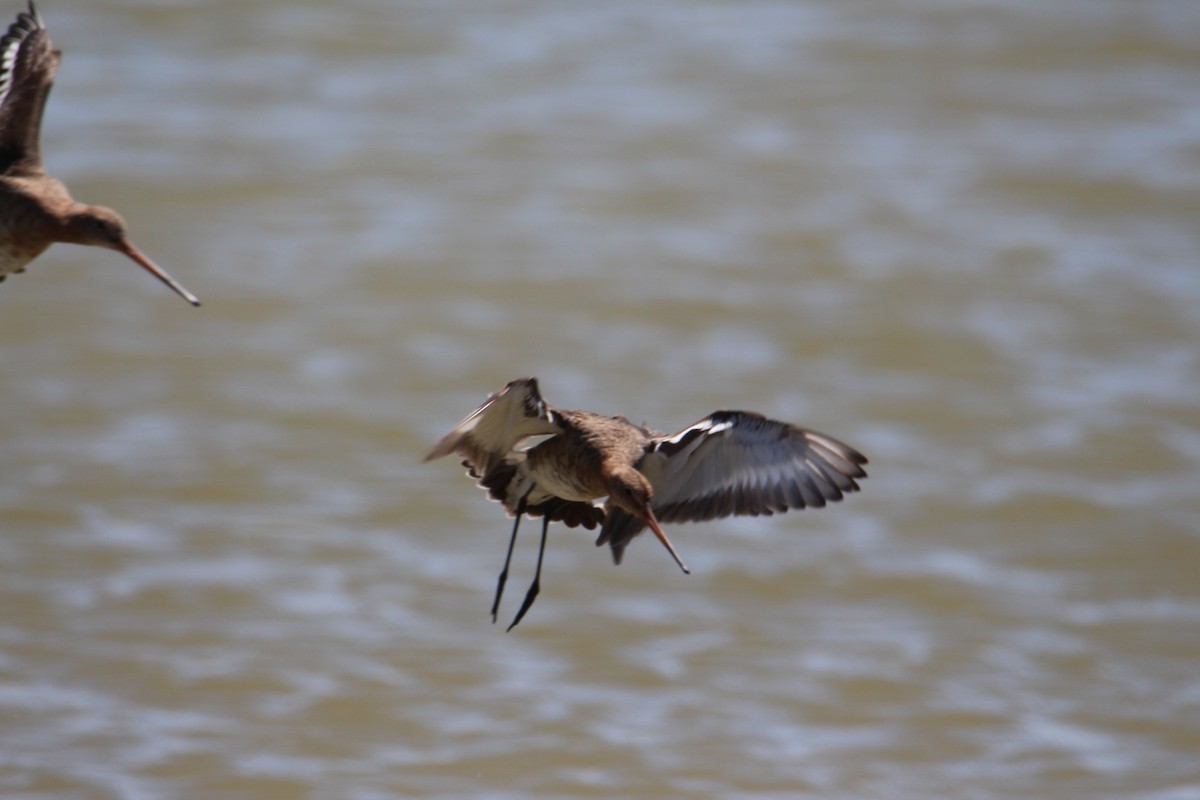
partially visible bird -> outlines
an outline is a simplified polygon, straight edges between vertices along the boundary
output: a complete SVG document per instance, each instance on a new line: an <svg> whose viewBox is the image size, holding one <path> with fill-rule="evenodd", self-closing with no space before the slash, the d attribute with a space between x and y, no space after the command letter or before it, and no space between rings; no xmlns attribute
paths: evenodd
<svg viewBox="0 0 1200 800"><path fill-rule="evenodd" d="M72 199L65 185L45 172L40 151L40 129L45 105L62 53L53 49L44 22L33 0L29 0L28 11L19 13L0 41L0 282L10 273L23 272L28 264L56 241L101 247L125 254L196 307L200 301L144 255L128 238L124 219L110 208L82 204Z"/></svg>
<svg viewBox="0 0 1200 800"><path fill-rule="evenodd" d="M735 515L768 515L794 508L821 507L859 489L867 459L854 449L829 436L745 411L718 411L671 436L653 432L622 417L553 408L542 399L535 377L512 380L445 436L425 457L426 462L456 452L469 472L515 519L491 614L495 623L522 514L544 519L534 581L508 631L522 620L540 590L540 575L549 522L558 520L570 527L601 528L596 545L608 544L618 565L628 543L648 526L685 573L690 572L661 528L660 522L703 521ZM603 509L593 502L607 496Z"/></svg>

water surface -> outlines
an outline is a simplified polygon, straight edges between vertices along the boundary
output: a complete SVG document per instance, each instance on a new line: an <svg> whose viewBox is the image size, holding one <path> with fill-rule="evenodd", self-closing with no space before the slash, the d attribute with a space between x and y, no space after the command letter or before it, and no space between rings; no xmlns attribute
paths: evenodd
<svg viewBox="0 0 1200 800"><path fill-rule="evenodd" d="M312 797L1200 798L1200 732L1200 5L1180 2L661 3L99 2L41 4L63 61L44 125L48 166L82 199L120 208L137 243L205 302L194 310L117 255L58 244L0 291L0 791L17 798ZM694 574L683 577L653 540L635 542L619 569L579 531L552 530L540 601L511 635L486 616L510 524L452 462L419 463L428 446L507 379L534 373L550 403L620 414L673 431L720 407L748 408L830 432L872 457L864 493L827 510L669 529ZM519 543L502 618L513 614L535 564L536 526Z"/></svg>

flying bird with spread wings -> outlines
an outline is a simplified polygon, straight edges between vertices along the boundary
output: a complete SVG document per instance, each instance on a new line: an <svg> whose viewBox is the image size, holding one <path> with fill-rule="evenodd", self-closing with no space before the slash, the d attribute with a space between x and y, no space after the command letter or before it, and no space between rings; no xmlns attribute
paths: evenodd
<svg viewBox="0 0 1200 800"><path fill-rule="evenodd" d="M651 431L623 417L552 408L540 395L536 377L511 381L445 436L425 457L426 462L457 452L469 472L515 519L491 613L495 623L521 516L543 517L542 534L534 580L509 630L521 621L540 591L540 575L549 523L558 520L570 527L601 528L596 545L608 544L617 565L630 541L648 527L685 573L689 572L660 523L699 521L742 515L760 516L809 507L821 507L859 489L867 459L858 451L827 435L744 411L718 411L670 436ZM607 497L603 507L594 502Z"/></svg>
<svg viewBox="0 0 1200 800"><path fill-rule="evenodd" d="M28 10L19 14L0 40L0 282L9 274L24 272L27 265L55 242L61 242L101 247L124 254L196 307L200 301L140 251L128 238L124 219L112 209L80 203L72 199L66 186L44 170L40 147L40 131L45 106L62 53L53 49L42 17L33 1L29 1Z"/></svg>

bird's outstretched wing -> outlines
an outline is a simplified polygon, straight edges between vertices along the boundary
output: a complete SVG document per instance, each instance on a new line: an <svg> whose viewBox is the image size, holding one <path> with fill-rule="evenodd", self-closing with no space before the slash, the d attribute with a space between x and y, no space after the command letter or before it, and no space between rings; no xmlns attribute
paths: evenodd
<svg viewBox="0 0 1200 800"><path fill-rule="evenodd" d="M53 49L43 20L34 3L30 0L27 11L19 13L0 41L0 175L14 176L39 174L42 169L40 150L40 131L45 104L53 83L62 52Z"/></svg>
<svg viewBox="0 0 1200 800"><path fill-rule="evenodd" d="M523 440L533 437L554 435L562 432L559 416L540 396L536 378L529 377L512 381L495 394L444 437L425 457L426 462L455 452L463 457L463 465L492 498L503 503L510 514L515 513L529 488L528 476L520 470L526 455L518 448ZM603 517L603 512L591 504L550 497L524 506L524 513L534 517L545 516L573 527L580 525L593 529Z"/></svg>
<svg viewBox="0 0 1200 800"><path fill-rule="evenodd" d="M531 436L558 434L562 430L553 411L540 396L536 378L531 377L514 380L493 395L438 442L425 457L425 462L454 453L461 455L476 477L484 476L514 450L521 441Z"/></svg>
<svg viewBox="0 0 1200 800"><path fill-rule="evenodd" d="M655 438L647 446L645 455L638 467L653 486L652 510L660 522L702 521L734 515L769 515L795 508L821 507L859 489L857 480L867 477L862 467L868 461L861 453L832 437L750 412L720 410L672 436ZM613 508L606 519L596 544L608 543L618 564L627 543L642 530L642 521Z"/></svg>

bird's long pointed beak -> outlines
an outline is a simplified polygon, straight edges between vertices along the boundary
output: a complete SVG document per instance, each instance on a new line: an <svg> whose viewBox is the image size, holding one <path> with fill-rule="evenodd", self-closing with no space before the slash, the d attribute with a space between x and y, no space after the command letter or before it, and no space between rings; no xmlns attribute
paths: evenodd
<svg viewBox="0 0 1200 800"><path fill-rule="evenodd" d="M661 528L652 510L647 507L643 521L648 525L671 555L682 571L686 574L690 574L690 570L683 562L675 549Z"/></svg>
<svg viewBox="0 0 1200 800"><path fill-rule="evenodd" d="M132 244L126 240L121 249L123 253L161 281L194 306L200 306L201 304L197 297L190 292L159 267Z"/></svg>

